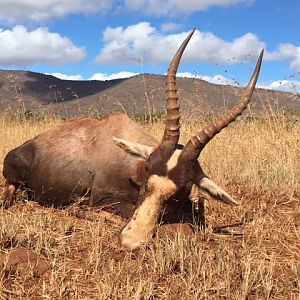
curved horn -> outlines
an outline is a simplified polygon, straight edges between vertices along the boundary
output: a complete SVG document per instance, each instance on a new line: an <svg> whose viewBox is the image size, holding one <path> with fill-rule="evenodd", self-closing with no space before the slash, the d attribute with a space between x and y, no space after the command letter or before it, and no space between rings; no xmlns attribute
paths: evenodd
<svg viewBox="0 0 300 300"><path fill-rule="evenodd" d="M186 38L174 56L169 66L168 72L166 78L166 83L167 105L167 111L166 124L163 137L161 142L157 149L165 148L166 152L168 152L170 156L176 148L179 139L180 133L180 125L179 121L181 116L179 110L178 95L176 87L176 75L179 64L183 53L195 30L194 28Z"/></svg>
<svg viewBox="0 0 300 300"><path fill-rule="evenodd" d="M201 131L191 138L184 148L182 152L189 160L197 160L201 152L208 142L224 128L228 126L232 122L245 110L250 100L254 90L257 81L261 66L264 50L262 50L259 57L253 74L246 88L242 91L239 103L234 106L229 112L219 119L210 123Z"/></svg>

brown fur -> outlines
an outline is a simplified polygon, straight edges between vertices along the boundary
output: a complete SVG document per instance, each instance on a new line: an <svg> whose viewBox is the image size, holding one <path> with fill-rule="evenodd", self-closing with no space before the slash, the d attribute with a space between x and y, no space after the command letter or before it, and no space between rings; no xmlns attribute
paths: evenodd
<svg viewBox="0 0 300 300"><path fill-rule="evenodd" d="M132 215L139 197L140 186L147 177L145 173L145 162L137 157L126 153L113 142L113 136L135 142L157 147L158 142L155 138L147 134L143 129L124 114L120 113L113 113L101 119L80 119L67 121L12 150L8 153L4 161L3 175L7 180L7 186L23 187L29 190L32 197L44 205L51 206L63 206L71 203L80 197L86 197L88 205L95 206L106 206L110 204L114 212L124 217L128 218ZM159 157L155 166L164 168L158 174L166 174L166 164L159 164ZM185 211L191 208L191 203L187 197L181 204L188 207ZM1 196L8 207L11 202L6 193ZM174 216L168 216L173 220Z"/></svg>

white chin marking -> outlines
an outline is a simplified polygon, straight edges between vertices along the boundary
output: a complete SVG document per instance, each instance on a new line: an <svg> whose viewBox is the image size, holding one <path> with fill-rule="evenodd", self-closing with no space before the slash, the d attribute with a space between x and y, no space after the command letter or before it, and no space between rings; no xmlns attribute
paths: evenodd
<svg viewBox="0 0 300 300"><path fill-rule="evenodd" d="M132 250L136 249L149 240L152 236L156 228L160 214L164 201L168 199L171 195L175 194L176 190L176 185L171 180L166 177L162 177L155 175L151 175L148 181L148 185L151 191L151 195L146 198L142 203L135 211L131 219L122 231L120 237L120 241L122 246L128 249Z"/></svg>

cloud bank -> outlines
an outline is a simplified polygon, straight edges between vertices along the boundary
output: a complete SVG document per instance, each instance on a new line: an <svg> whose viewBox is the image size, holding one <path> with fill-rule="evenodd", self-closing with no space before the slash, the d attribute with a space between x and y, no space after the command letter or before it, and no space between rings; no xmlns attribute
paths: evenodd
<svg viewBox="0 0 300 300"><path fill-rule="evenodd" d="M84 58L86 54L84 47L77 47L66 37L64 37L56 33L49 32L47 28L38 28L32 31L28 31L23 25L13 26L12 30L4 30L0 28L0 65L7 66L11 65L18 66L25 66L37 64L43 64L54 65L78 62Z"/></svg>
<svg viewBox="0 0 300 300"><path fill-rule="evenodd" d="M201 11L205 11L212 7L227 7L240 4L249 4L254 1L248 0L203 0L199 1L191 0L137 0L124 0L124 7L130 10L142 12L147 15L159 16L166 16L189 15Z"/></svg>
<svg viewBox="0 0 300 300"><path fill-rule="evenodd" d="M144 62L168 62L175 51L186 36L187 32L175 34L162 34L157 29L146 22L142 22L125 28L121 27L107 27L103 34L103 39L104 45L95 61L100 64L113 64L132 63L136 58L143 57ZM185 52L184 58L186 61L209 62L230 64L237 63L241 61L249 61L257 57L261 49L265 47L265 43L261 41L253 33L248 33L231 41L226 41L209 32L202 32L197 29Z"/></svg>
<svg viewBox="0 0 300 300"><path fill-rule="evenodd" d="M64 17L73 14L93 14L108 11L116 1L104 0L42 0L44 1L36 0L0 0L0 21L14 24L25 21L42 22L57 18Z"/></svg>
<svg viewBox="0 0 300 300"><path fill-rule="evenodd" d="M51 75L56 77L60 79L67 80L97 80L102 81L118 79L122 79L132 77L139 74L139 73L128 72L126 71L121 71L121 72L110 74L100 73L96 73L94 74L90 77L86 79L81 75L78 74L74 75L69 75L57 72L53 73L49 73L46 75Z"/></svg>
<svg viewBox="0 0 300 300"><path fill-rule="evenodd" d="M204 0L200 1L190 0L110 0L28 0L0 0L0 22L9 22L13 24L24 21L41 22L76 14L83 14L87 15L100 13L105 14L109 12L125 13L129 11L137 12L145 15L162 16L188 15L200 11L207 10L212 7L227 7L242 4L249 4L254 0Z"/></svg>
<svg viewBox="0 0 300 300"><path fill-rule="evenodd" d="M103 33L103 40L104 44L95 61L99 64L131 64L138 58L143 58L144 63L165 63L169 62L173 53L179 46L188 33L184 32L173 34L164 34L146 22L142 22L137 24L126 27L107 27ZM210 32L204 32L196 30L187 48L183 60L191 62L204 62L224 64L237 64L243 62L255 61L257 58L261 49L266 48L265 42L261 40L254 34L250 32L236 38L230 41L222 39ZM265 51L265 61L285 61L289 63L291 69L296 70L300 70L300 48L292 44L279 44L276 50L272 52Z"/></svg>
<svg viewBox="0 0 300 300"><path fill-rule="evenodd" d="M99 80L103 81L107 80L122 79L132 77L139 74L139 73L128 72L126 71L121 71L121 72L110 74L100 73L96 73L89 78L88 80Z"/></svg>

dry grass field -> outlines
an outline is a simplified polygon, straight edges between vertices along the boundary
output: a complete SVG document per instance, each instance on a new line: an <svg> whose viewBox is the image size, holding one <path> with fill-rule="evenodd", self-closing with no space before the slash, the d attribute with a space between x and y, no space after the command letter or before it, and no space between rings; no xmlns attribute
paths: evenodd
<svg viewBox="0 0 300 300"><path fill-rule="evenodd" d="M122 224L109 221L100 216L89 220L76 217L72 207L63 210L41 207L37 203L27 201L22 194L18 194L18 201L9 210L0 210L0 299L164 299L168 300L177 299L300 299L300 122L279 116L256 119L245 119L237 121L219 134L206 148L201 157L203 168L207 174L239 200L241 205L233 208L210 200L206 201L206 213L207 227L204 232L198 231L192 236L188 237L180 233L172 237L166 236L157 237L147 246L133 253L120 249L116 240ZM60 122L56 119L15 121L0 117L0 170L5 154L15 146ZM181 141L185 141L202 125L198 123L188 123L183 121ZM144 125L148 131L155 135L161 135L163 124Z"/></svg>

